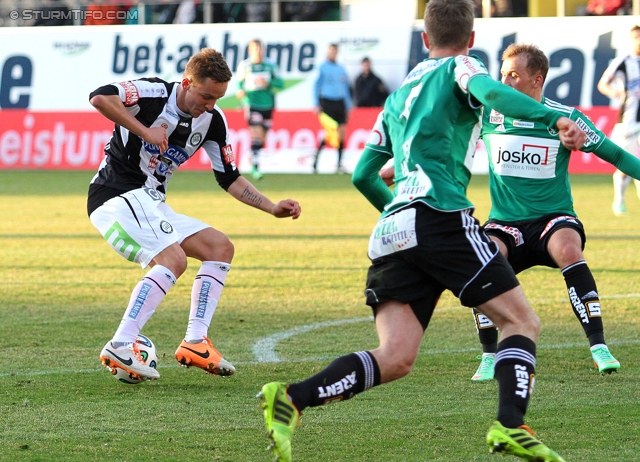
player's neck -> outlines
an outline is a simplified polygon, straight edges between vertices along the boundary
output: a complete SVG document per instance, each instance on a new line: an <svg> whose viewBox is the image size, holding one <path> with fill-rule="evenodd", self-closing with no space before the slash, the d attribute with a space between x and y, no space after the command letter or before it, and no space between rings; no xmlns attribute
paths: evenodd
<svg viewBox="0 0 640 462"><path fill-rule="evenodd" d="M434 47L429 50L429 58L440 58L456 56L461 55L466 55L470 52L468 47L460 48L454 48L450 47L446 48L440 48Z"/></svg>

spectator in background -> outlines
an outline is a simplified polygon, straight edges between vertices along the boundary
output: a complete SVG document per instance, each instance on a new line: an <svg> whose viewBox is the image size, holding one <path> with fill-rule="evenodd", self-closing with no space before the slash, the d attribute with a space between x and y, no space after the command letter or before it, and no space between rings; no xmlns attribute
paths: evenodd
<svg viewBox="0 0 640 462"><path fill-rule="evenodd" d="M86 25L111 25L124 24L124 20L126 16L124 13L126 10L118 0L94 0L86 7L86 17L84 23Z"/></svg>
<svg viewBox="0 0 640 462"><path fill-rule="evenodd" d="M33 26L56 26L73 25L73 18L69 13L68 6L61 0L49 0L44 2L40 8L42 14L34 21Z"/></svg>
<svg viewBox="0 0 640 462"><path fill-rule="evenodd" d="M372 72L370 59L366 57L362 59L361 66L362 72L356 79L354 85L354 90L353 94L355 107L382 107L389 93L385 85L379 77Z"/></svg>
<svg viewBox="0 0 640 462"><path fill-rule="evenodd" d="M271 4L266 2L260 2L258 3L248 3L245 5L246 19L247 22L270 22L271 18Z"/></svg>
<svg viewBox="0 0 640 462"><path fill-rule="evenodd" d="M320 66L318 76L314 85L314 99L316 111L320 118L321 124L328 127L334 125L333 121L337 124L338 146L337 174L342 172L341 162L346 132L347 113L351 108L350 84L346 69L336 61L338 52L338 44L329 44L326 61ZM321 141L316 153L313 166L314 173L316 173L319 155L327 141L327 136Z"/></svg>
<svg viewBox="0 0 640 462"><path fill-rule="evenodd" d="M173 24L182 24L203 23L203 12L201 4L197 4L195 0L182 0L176 11L174 21L173 19Z"/></svg>
<svg viewBox="0 0 640 462"><path fill-rule="evenodd" d="M586 15L599 16L623 14L627 14L626 8L629 0L589 0L586 6Z"/></svg>
<svg viewBox="0 0 640 462"><path fill-rule="evenodd" d="M322 2L310 1L295 1L284 3L282 10L282 21L311 21L320 20L322 13Z"/></svg>
<svg viewBox="0 0 640 462"><path fill-rule="evenodd" d="M152 12L153 18L152 22L156 24L172 24L176 16L177 9L181 5L178 3L171 3L170 0L162 0L162 2L152 6ZM149 8L150 4L146 7Z"/></svg>

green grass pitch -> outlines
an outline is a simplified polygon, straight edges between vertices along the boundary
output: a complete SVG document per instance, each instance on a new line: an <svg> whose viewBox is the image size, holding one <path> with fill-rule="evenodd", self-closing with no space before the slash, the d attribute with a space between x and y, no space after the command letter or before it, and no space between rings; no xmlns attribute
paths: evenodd
<svg viewBox="0 0 640 462"><path fill-rule="evenodd" d="M0 461L205 461L271 461L256 393L268 380L297 381L319 371L335 356L377 347L377 336L362 294L368 262L366 241L378 214L353 187L347 175L266 175L257 186L274 200L290 197L300 201L304 212L298 221L279 220L240 204L219 188L211 173L177 173L171 184L167 201L178 211L199 218L230 235L237 251L210 333L214 344L239 370L231 378L211 377L200 370L179 368L172 355L186 331L191 282L199 265L190 259L188 269L142 331L158 345L160 380L135 386L120 384L99 364L98 353L117 327L132 289L145 272L110 250L86 217L86 188L94 172L0 172L0 180ZM628 199L629 216L615 218L611 212L611 176L572 176L575 205L587 232L586 258L596 278L602 301L606 338L623 368L616 374L601 377L593 367L584 334L571 310L560 271L536 267L519 276L526 293L542 321L536 385L526 421L540 437L568 461L636 461L640 452L639 428L640 412L640 309L640 202L631 186ZM293 440L294 461L497 461L503 458L489 455L483 438L496 413L497 383L471 383L480 350L470 312L447 291L442 298L425 337L413 373L400 381L372 389L350 401L306 410ZM489 210L487 177L475 176L468 191L482 222Z"/></svg>

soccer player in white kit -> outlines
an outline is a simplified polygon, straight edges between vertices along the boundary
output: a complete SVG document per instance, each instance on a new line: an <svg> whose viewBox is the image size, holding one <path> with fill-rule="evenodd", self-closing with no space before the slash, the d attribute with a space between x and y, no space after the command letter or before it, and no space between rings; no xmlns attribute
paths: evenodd
<svg viewBox="0 0 640 462"><path fill-rule="evenodd" d="M618 146L634 155L639 156L640 138L640 25L635 25L630 32L630 36L632 43L632 53L630 54L616 57L604 72L597 86L599 91L610 98L619 100L621 104L617 122L613 129L610 137ZM613 176L614 196L612 207L614 214L618 216L626 214L625 193L632 178L617 169ZM639 180L634 180L639 198L640 198L640 184Z"/></svg>
<svg viewBox="0 0 640 462"><path fill-rule="evenodd" d="M185 336L174 355L181 365L198 367L214 375L232 375L236 370L212 345L207 333L234 256L234 246L225 234L198 220L176 212L165 202L168 182L175 171L201 148L208 155L217 183L237 200L280 218L289 217L297 220L301 211L297 201L286 199L274 204L237 171L226 119L216 102L225 95L232 74L222 54L212 49L203 49L189 59L181 81L169 83L157 78L133 80L102 86L90 94L90 103L102 114L115 123L114 134L105 148L105 157L89 188L87 210L91 221L115 251L128 260L151 268L133 290L128 306L116 332L100 353L101 362L109 369L119 368L139 379L158 379L157 369L145 365L136 346L136 337L178 278L187 268L187 256L200 260L202 264L193 282L189 320Z"/></svg>

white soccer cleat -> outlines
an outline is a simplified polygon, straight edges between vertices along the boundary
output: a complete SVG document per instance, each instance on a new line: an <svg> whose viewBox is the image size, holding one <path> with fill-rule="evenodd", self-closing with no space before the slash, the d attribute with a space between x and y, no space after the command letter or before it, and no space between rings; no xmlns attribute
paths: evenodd
<svg viewBox="0 0 640 462"><path fill-rule="evenodd" d="M100 355L101 363L112 372L114 368L119 368L141 380L155 380L159 378L160 374L155 368L145 365L135 342L115 349L109 341L103 349Z"/></svg>

